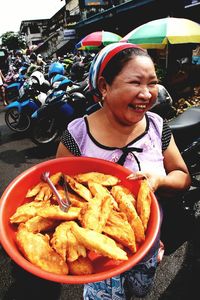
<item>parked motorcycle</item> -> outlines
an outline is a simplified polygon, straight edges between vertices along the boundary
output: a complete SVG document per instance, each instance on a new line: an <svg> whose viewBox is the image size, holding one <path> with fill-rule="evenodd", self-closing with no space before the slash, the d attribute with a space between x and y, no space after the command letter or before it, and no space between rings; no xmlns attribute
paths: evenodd
<svg viewBox="0 0 200 300"><path fill-rule="evenodd" d="M3 109L5 113L5 123L12 131L17 132L26 132L30 129L31 125L31 114L36 110L42 105L44 104L46 97L47 92L50 88L50 84L44 78L43 74L38 71L34 71L28 81L25 81L23 85L19 91L19 98L15 101L12 102Z"/></svg>
<svg viewBox="0 0 200 300"><path fill-rule="evenodd" d="M183 194L180 204L183 211L186 223L193 228L194 232L200 228L200 164L200 107L191 107L184 112L180 115L169 122L169 125L172 130L176 143L181 152L183 158L189 170L191 177L192 181L191 188L187 192Z"/></svg>
<svg viewBox="0 0 200 300"><path fill-rule="evenodd" d="M86 112L87 107L91 105L90 100L84 95L87 93L88 87L87 85L73 89L68 92L66 92L67 87L69 83L69 78L60 83L59 90L54 90L47 98L44 105L32 114L32 119L34 120L32 128L31 137L33 142L38 145L45 145L53 142L61 135L63 131L66 127L69 122L78 117L83 116Z"/></svg>
<svg viewBox="0 0 200 300"><path fill-rule="evenodd" d="M192 177L192 185L195 186L200 187L200 177L199 179L200 171L200 107L191 107L181 114L167 123L171 129L177 145L187 165L189 170Z"/></svg>
<svg viewBox="0 0 200 300"><path fill-rule="evenodd" d="M13 70L13 77L11 74L7 74L6 79L6 83L4 84L5 90L5 92L6 102L9 103L19 98L19 93L20 89L23 85L25 81L25 76L29 65L26 63L25 63L19 68L18 72L17 72ZM16 68L14 67L13 67L14 69Z"/></svg>
<svg viewBox="0 0 200 300"><path fill-rule="evenodd" d="M51 84L51 86L53 90L57 90L62 89L62 90L67 89L73 86L73 81L66 76L60 74L56 74L56 75L52 77L50 82Z"/></svg>
<svg viewBox="0 0 200 300"><path fill-rule="evenodd" d="M165 253L169 254L182 245L185 241L190 240L196 235L195 233L199 231L200 225L200 134L200 107L191 107L168 122L173 134L176 143L189 170L192 181L190 189L187 191L177 195L172 199L165 199L161 202L164 214L164 217L162 226L161 239L165 246Z"/></svg>

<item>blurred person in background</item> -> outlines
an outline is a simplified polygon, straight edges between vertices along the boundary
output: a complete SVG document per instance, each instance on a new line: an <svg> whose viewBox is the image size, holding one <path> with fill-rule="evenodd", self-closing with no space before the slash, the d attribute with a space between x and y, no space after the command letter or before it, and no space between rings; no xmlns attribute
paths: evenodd
<svg viewBox="0 0 200 300"><path fill-rule="evenodd" d="M4 106L8 105L7 100L6 102L5 91L4 82L6 81L4 76L1 70L0 71L0 90L2 98L3 104Z"/></svg>

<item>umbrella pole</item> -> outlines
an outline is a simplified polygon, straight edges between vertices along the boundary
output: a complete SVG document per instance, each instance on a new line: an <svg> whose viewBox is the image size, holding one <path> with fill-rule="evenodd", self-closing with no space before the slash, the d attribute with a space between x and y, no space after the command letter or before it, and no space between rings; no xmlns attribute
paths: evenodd
<svg viewBox="0 0 200 300"><path fill-rule="evenodd" d="M168 44L167 42L166 49L166 70L168 66Z"/></svg>

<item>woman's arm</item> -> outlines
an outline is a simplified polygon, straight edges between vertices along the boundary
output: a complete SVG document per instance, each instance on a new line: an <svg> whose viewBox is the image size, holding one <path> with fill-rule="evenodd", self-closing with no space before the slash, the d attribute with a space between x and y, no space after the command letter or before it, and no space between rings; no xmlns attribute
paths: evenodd
<svg viewBox="0 0 200 300"><path fill-rule="evenodd" d="M73 156L75 156L65 147L67 146L65 146L60 142L57 150L56 157L56 158L60 157Z"/></svg>
<svg viewBox="0 0 200 300"><path fill-rule="evenodd" d="M162 178L161 177L159 184L159 188L163 190L169 190L167 191L174 190L179 191L188 189L190 187L191 181L191 180L188 169L174 140L173 136L172 135L169 145L163 154L164 156L164 166L167 174L168 175Z"/></svg>
<svg viewBox="0 0 200 300"><path fill-rule="evenodd" d="M166 176L160 176L156 171L146 172L137 172L136 175L142 174L146 176L151 187L153 191L157 191L165 195L172 195L179 192L186 190L190 187L191 181L190 175L186 165L180 153L180 152L175 143L173 136L171 136L170 142L167 148L163 153L164 159L164 165L166 172Z"/></svg>

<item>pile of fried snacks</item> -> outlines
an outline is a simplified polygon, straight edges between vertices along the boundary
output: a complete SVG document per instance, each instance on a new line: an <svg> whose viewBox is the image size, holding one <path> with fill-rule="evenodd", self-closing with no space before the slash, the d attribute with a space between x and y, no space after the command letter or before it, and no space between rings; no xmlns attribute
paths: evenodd
<svg viewBox="0 0 200 300"><path fill-rule="evenodd" d="M96 172L90 172L73 176L65 175L66 180L69 187L69 195L71 202L71 206L67 212L63 212L60 208L53 193L47 183L40 182L26 193L26 203L18 207L16 211L10 218L11 223L17 226L16 235L17 246L26 259L35 265L46 271L57 274L66 275L64 274L82 275L94 273L93 265L88 254L92 252L116 260L123 261L128 260L128 252L134 254L137 250L138 245L145 240L145 235L147 228L151 210L151 198L149 186L146 180L141 180L139 188L138 195L134 195L130 190L120 184L120 180L114 176ZM65 194L60 182L62 173L58 172L49 177L58 190L60 194L63 198Z"/></svg>

